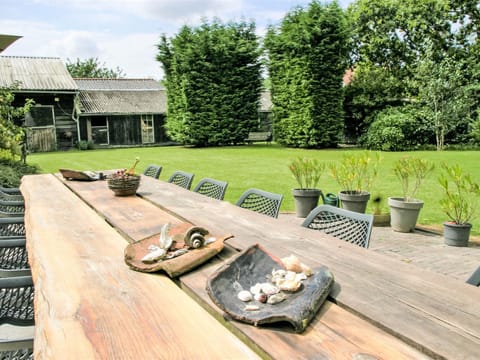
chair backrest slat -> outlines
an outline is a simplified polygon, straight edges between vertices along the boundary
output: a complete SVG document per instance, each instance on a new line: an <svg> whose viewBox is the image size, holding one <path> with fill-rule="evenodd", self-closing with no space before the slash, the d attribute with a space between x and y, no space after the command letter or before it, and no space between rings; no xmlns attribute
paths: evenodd
<svg viewBox="0 0 480 360"><path fill-rule="evenodd" d="M190 190L191 185L194 177L194 174L182 171L175 171L170 177L167 181L174 184Z"/></svg>
<svg viewBox="0 0 480 360"><path fill-rule="evenodd" d="M149 164L145 169L143 173L144 175L152 177L156 179L158 179L160 175L162 170L162 166L157 165L153 164Z"/></svg>
<svg viewBox="0 0 480 360"><path fill-rule="evenodd" d="M0 324L8 323L14 325L34 325L34 286L31 276L14 276L16 277L0 278Z"/></svg>
<svg viewBox="0 0 480 360"><path fill-rule="evenodd" d="M354 212L329 205L321 205L313 209L301 225L314 230L318 230L343 240L368 249L373 221L373 215Z"/></svg>
<svg viewBox="0 0 480 360"><path fill-rule="evenodd" d="M224 196L228 183L226 182L210 178L202 178L199 182L195 187L193 191L219 200L223 200Z"/></svg>
<svg viewBox="0 0 480 360"><path fill-rule="evenodd" d="M283 197L283 194L277 194L254 188L252 188L245 191L237 202L236 205L241 207L276 218L278 217L278 214Z"/></svg>

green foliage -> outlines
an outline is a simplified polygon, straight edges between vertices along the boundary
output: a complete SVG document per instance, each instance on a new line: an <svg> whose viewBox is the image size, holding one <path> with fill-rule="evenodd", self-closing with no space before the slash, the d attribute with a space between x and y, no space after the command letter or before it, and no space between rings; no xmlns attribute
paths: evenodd
<svg viewBox="0 0 480 360"><path fill-rule="evenodd" d="M206 22L196 28L184 26L174 38L168 40L164 34L158 46L157 60L162 64L166 77L167 99L168 110L166 128L169 136L174 140L183 144L201 146L232 144L242 143L250 131L258 130L258 109L262 82L260 74L261 65L260 58L260 50L253 23L246 22L223 24L217 20L210 24Z"/></svg>
<svg viewBox="0 0 480 360"><path fill-rule="evenodd" d="M443 171L438 180L445 193L443 198L439 202L442 210L450 220L457 224L465 224L474 218L478 212L478 200L480 196L480 185L472 179L471 175L465 172L458 164L450 166L443 162L442 167Z"/></svg>
<svg viewBox="0 0 480 360"><path fill-rule="evenodd" d="M95 145L93 141L80 140L77 144L78 149L81 150L91 150L95 149Z"/></svg>
<svg viewBox="0 0 480 360"><path fill-rule="evenodd" d="M0 158L9 158L13 159L17 156L21 155L21 146L25 136L24 129L14 124L14 120L22 119L34 103L32 99L27 99L24 105L19 107L13 105L15 96L12 91L15 87L11 88L0 88Z"/></svg>
<svg viewBox="0 0 480 360"><path fill-rule="evenodd" d="M471 102L469 94L472 87L466 85L465 75L463 71L463 64L447 54L441 61L435 61L431 47L429 47L424 55L420 60L414 80L418 93L417 97L420 103L426 109L425 113L435 133L437 150L444 150L445 138L449 132L458 132L460 123L468 124L471 114L470 110Z"/></svg>
<svg viewBox="0 0 480 360"><path fill-rule="evenodd" d="M395 162L393 169L394 173L401 183L403 196L404 201L409 202L413 200L423 182L429 173L433 171L435 165L426 159L410 156L404 156Z"/></svg>
<svg viewBox="0 0 480 360"><path fill-rule="evenodd" d="M101 64L97 58L90 58L83 60L78 58L74 61L67 59L66 65L67 69L72 77L77 78L110 78L115 79L120 78L124 78L125 74L123 70L118 67L113 69L106 67L105 63Z"/></svg>
<svg viewBox="0 0 480 360"><path fill-rule="evenodd" d="M318 148L335 147L340 140L343 128L343 97L342 80L347 64L349 29L345 14L336 2L323 6L317 1L312 1L306 9L298 7L285 16L278 28L270 27L265 38L265 44L269 60L268 68L271 82L273 108L275 120L274 128L277 141L287 146L307 148Z"/></svg>
<svg viewBox="0 0 480 360"><path fill-rule="evenodd" d="M7 187L19 187L22 176L28 174L35 174L38 170L36 166L27 165L22 163L22 162L4 158L0 158L0 186Z"/></svg>
<svg viewBox="0 0 480 360"><path fill-rule="evenodd" d="M316 159L313 159L305 157L298 157L289 164L289 168L291 172L296 180L298 184L300 189L311 189L316 188L325 168L325 164L320 162Z"/></svg>
<svg viewBox="0 0 480 360"><path fill-rule="evenodd" d="M364 151L363 153L346 155L338 162L330 164L330 174L340 186L342 191L353 192L369 191L378 173L378 167L380 163L380 154L377 152L373 153L369 151Z"/></svg>
<svg viewBox="0 0 480 360"><path fill-rule="evenodd" d="M398 151L415 150L421 148L423 144L428 143L430 138L433 136L433 132L428 125L424 116L422 117L424 112L416 106L411 105L401 107L387 108L377 114L367 133L362 142L368 149L387 151Z"/></svg>
<svg viewBox="0 0 480 360"><path fill-rule="evenodd" d="M355 67L352 80L345 88L345 99L344 103L345 119L345 136L348 142L355 142L368 131L377 114L387 108L402 106L405 102L405 85L390 73L380 68L361 64Z"/></svg>

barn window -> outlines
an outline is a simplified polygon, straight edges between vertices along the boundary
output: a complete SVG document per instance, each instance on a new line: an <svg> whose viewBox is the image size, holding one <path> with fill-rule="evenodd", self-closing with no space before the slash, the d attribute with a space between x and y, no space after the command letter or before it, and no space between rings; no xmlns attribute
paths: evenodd
<svg viewBox="0 0 480 360"><path fill-rule="evenodd" d="M154 143L154 134L153 119L153 115L141 115L142 140L142 144Z"/></svg>
<svg viewBox="0 0 480 360"><path fill-rule="evenodd" d="M108 124L106 116L100 116L96 117L91 117L91 123L92 139L95 144L102 145L108 145L109 143Z"/></svg>
<svg viewBox="0 0 480 360"><path fill-rule="evenodd" d="M37 105L32 107L25 117L25 125L28 127L45 127L54 126L55 123L54 118L54 111L53 106L47 106Z"/></svg>

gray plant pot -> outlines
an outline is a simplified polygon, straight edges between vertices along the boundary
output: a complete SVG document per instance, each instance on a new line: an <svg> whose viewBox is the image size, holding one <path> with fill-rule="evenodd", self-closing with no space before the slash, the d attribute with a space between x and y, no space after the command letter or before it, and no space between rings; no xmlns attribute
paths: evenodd
<svg viewBox="0 0 480 360"><path fill-rule="evenodd" d="M388 205L390 206L391 222L390 221L391 226L394 231L407 233L412 232L415 228L421 208L423 207L424 202L420 200L414 199L406 203L403 198L394 197L390 197L388 200Z"/></svg>
<svg viewBox="0 0 480 360"><path fill-rule="evenodd" d="M338 196L341 201L341 207L344 209L360 213L365 213L368 201L370 197L370 193L365 191L340 191L339 196Z"/></svg>
<svg viewBox="0 0 480 360"><path fill-rule="evenodd" d="M316 189L292 189L292 194L294 197L295 206L296 212L296 216L301 218L305 218L310 212L312 210L318 205L319 199L322 190Z"/></svg>
<svg viewBox="0 0 480 360"><path fill-rule="evenodd" d="M471 229L472 225L470 223L462 224L458 224L451 222L443 222L444 234L444 242L446 245L460 247L468 247L468 243Z"/></svg>

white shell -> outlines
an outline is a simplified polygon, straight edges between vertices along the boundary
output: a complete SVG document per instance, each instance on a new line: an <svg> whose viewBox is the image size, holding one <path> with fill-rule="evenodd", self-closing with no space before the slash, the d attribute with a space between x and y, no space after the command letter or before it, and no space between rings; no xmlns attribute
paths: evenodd
<svg viewBox="0 0 480 360"><path fill-rule="evenodd" d="M270 283L262 283L261 286L261 291L267 295L269 296L275 294L279 292L279 288L274 285Z"/></svg>
<svg viewBox="0 0 480 360"><path fill-rule="evenodd" d="M269 297L267 301L268 304L276 304L281 302L286 299L286 295L282 293L278 293Z"/></svg>
<svg viewBox="0 0 480 360"><path fill-rule="evenodd" d="M255 284L255 285L250 288L250 292L255 295L256 294L258 294L262 292L262 284L258 283Z"/></svg>
<svg viewBox="0 0 480 360"><path fill-rule="evenodd" d="M290 256L283 258L281 260L287 270L292 271L298 273L302 272L302 269L300 260L294 255L290 255Z"/></svg>
<svg viewBox="0 0 480 360"><path fill-rule="evenodd" d="M260 307L256 305L246 305L244 309L246 311L256 311L260 309Z"/></svg>
<svg viewBox="0 0 480 360"><path fill-rule="evenodd" d="M237 294L237 297L242 301L247 302L252 300L253 298L252 294L249 291L243 290Z"/></svg>
<svg viewBox="0 0 480 360"><path fill-rule="evenodd" d="M284 281L278 284L279 288L284 291L295 292L299 290L302 284L301 280L289 279L285 279Z"/></svg>
<svg viewBox="0 0 480 360"><path fill-rule="evenodd" d="M165 223L167 224L163 225L161 231L159 241L160 247L165 250L168 251L168 250L172 244L173 240L171 236L169 236L168 232L169 232L171 225L170 223Z"/></svg>
<svg viewBox="0 0 480 360"><path fill-rule="evenodd" d="M166 252L164 249L160 248L157 248L152 250L140 260L143 262L146 263L153 263L165 257L166 256Z"/></svg>

